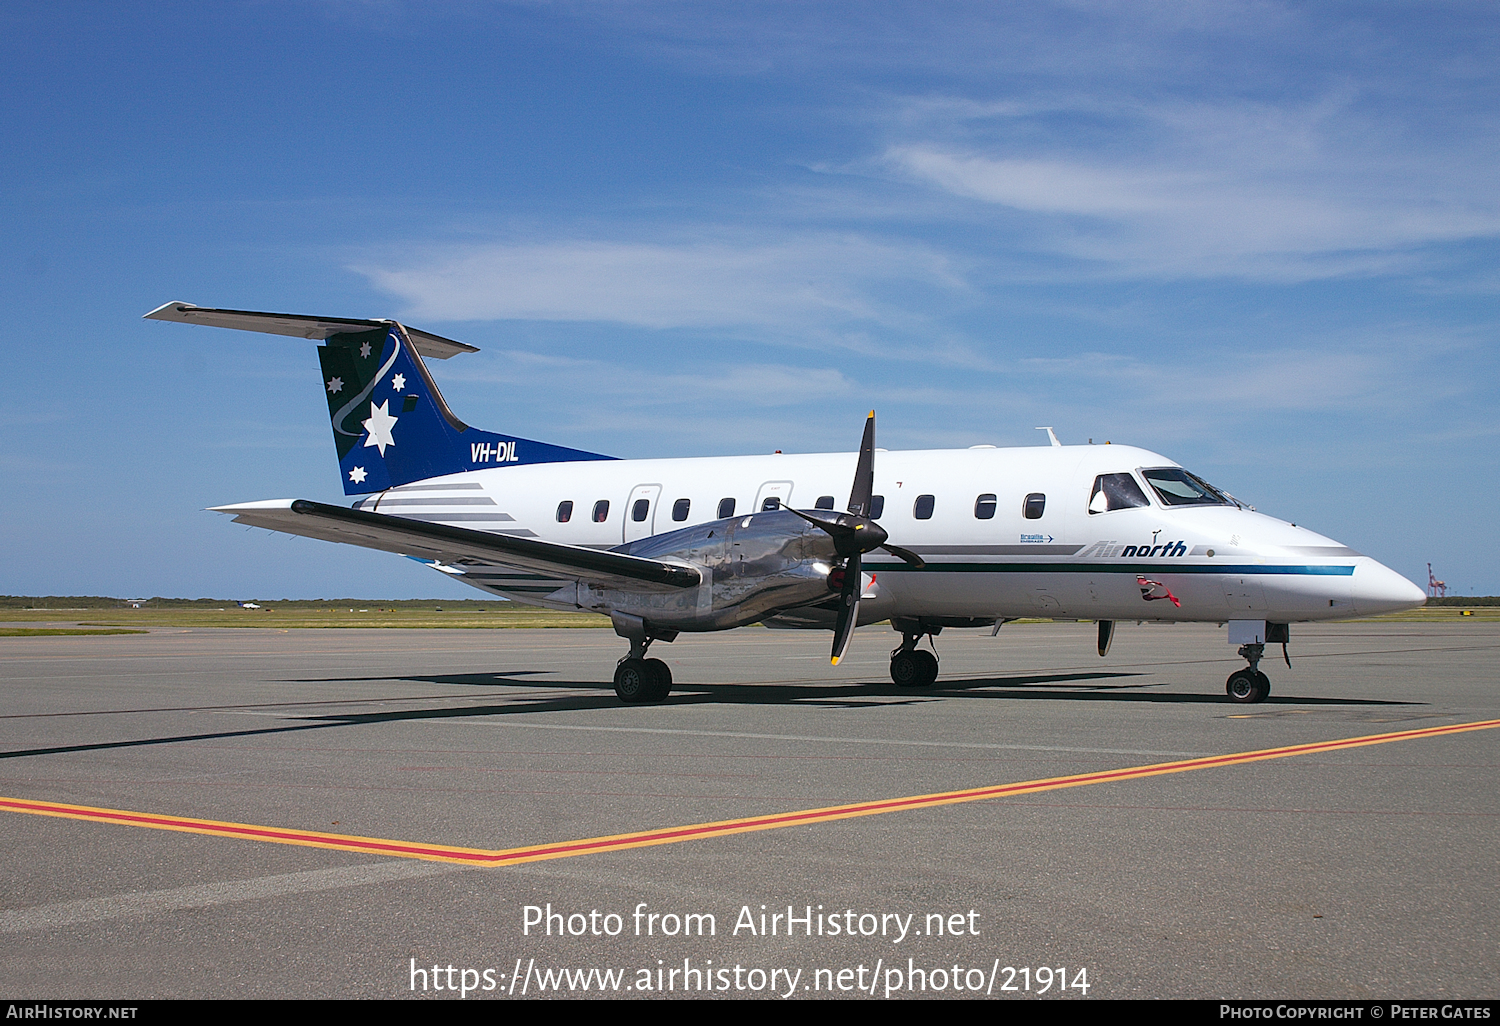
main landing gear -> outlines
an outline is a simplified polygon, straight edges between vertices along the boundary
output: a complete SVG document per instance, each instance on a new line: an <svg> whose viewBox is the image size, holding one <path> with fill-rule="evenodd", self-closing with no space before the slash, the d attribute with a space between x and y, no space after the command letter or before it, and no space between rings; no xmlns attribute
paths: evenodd
<svg viewBox="0 0 1500 1026"><path fill-rule="evenodd" d="M1261 702L1270 695L1271 686L1268 677L1257 668L1263 654L1265 645L1257 642L1240 646L1237 654L1246 659L1249 665L1230 674L1226 682L1226 690L1229 697L1235 702L1248 704Z"/></svg>
<svg viewBox="0 0 1500 1026"><path fill-rule="evenodd" d="M640 618L613 612L612 618L616 632L630 642L630 652L617 663L614 678L614 689L620 700L628 704L656 703L665 700L669 695L673 682L671 671L667 664L657 658L646 658L647 649L654 640L673 641L679 632L672 630L649 630Z"/></svg>
<svg viewBox="0 0 1500 1026"><path fill-rule="evenodd" d="M936 655L931 651L919 650L915 647L924 633L934 637L941 627L934 630L924 630L920 633L913 633L903 629L903 643L891 652L890 671L891 680L900 688L924 688L932 685L938 677L939 665Z"/></svg>
<svg viewBox="0 0 1500 1026"><path fill-rule="evenodd" d="M668 697L673 682L670 668L662 660L628 655L618 663L614 676L614 689L621 701L629 704L661 702Z"/></svg>

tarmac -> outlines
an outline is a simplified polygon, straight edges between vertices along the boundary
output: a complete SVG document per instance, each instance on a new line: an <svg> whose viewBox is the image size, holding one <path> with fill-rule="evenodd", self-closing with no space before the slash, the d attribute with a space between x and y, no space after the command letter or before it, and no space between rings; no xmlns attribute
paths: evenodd
<svg viewBox="0 0 1500 1026"><path fill-rule="evenodd" d="M1492 999L1500 979L1500 623L1293 625L1290 668L1269 648L1270 699L1254 706L1230 703L1223 679L1242 663L1214 626L1122 625L1102 660L1090 624L1010 624L1000 632L947 630L936 641L943 674L930 690L898 690L885 674L896 635L884 627L861 628L841 666L828 666L829 634L751 628L654 645L677 679L665 704L622 706L607 683L626 644L607 630L155 630L139 636L0 638L0 993L14 999L409 997L505 1000L540 997L927 998Z"/></svg>

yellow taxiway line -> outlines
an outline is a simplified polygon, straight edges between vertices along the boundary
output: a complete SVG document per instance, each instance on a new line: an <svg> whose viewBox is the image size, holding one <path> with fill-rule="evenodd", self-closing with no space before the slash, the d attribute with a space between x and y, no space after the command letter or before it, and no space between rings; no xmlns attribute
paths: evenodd
<svg viewBox="0 0 1500 1026"><path fill-rule="evenodd" d="M0 810L276 843L316 847L360 853L440 861L480 867L494 867L702 839L1013 796L1270 760L1500 727L1500 718L1356 737L1021 782L865 802L498 850L460 847L246 824L13 798L0 798Z"/></svg>

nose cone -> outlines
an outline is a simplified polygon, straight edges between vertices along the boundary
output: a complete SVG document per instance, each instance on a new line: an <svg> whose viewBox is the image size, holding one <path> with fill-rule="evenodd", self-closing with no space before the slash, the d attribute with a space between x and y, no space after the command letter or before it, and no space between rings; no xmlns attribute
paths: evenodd
<svg viewBox="0 0 1500 1026"><path fill-rule="evenodd" d="M1375 615L1422 607L1426 601L1426 595L1422 589L1394 571L1372 559L1365 558L1358 560L1352 584L1354 612L1359 615Z"/></svg>

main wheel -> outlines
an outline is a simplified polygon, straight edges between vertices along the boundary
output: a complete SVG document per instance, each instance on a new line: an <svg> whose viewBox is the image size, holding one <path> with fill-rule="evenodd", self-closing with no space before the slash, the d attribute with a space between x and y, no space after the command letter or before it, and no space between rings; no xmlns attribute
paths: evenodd
<svg viewBox="0 0 1500 1026"><path fill-rule="evenodd" d="M627 658L617 666L614 676L614 687L617 695L622 702L630 704L652 701L653 682L656 675L645 660L637 658Z"/></svg>
<svg viewBox="0 0 1500 1026"><path fill-rule="evenodd" d="M890 660L890 677L897 687L910 688L923 686L923 667L916 651L898 651Z"/></svg>
<svg viewBox="0 0 1500 1026"><path fill-rule="evenodd" d="M1261 702L1269 693L1270 687L1268 678L1262 673L1245 668L1236 671L1229 676L1226 682L1226 692L1233 701L1247 704Z"/></svg>
<svg viewBox="0 0 1500 1026"><path fill-rule="evenodd" d="M657 702L665 700L669 695L673 682L671 671L667 663L655 658L644 659L644 664L651 676L651 682L647 697L640 700L646 702Z"/></svg>
<svg viewBox="0 0 1500 1026"><path fill-rule="evenodd" d="M920 674L916 687L929 687L935 682L939 674L939 664L935 655L931 652L925 650L913 651L913 654L920 666Z"/></svg>

